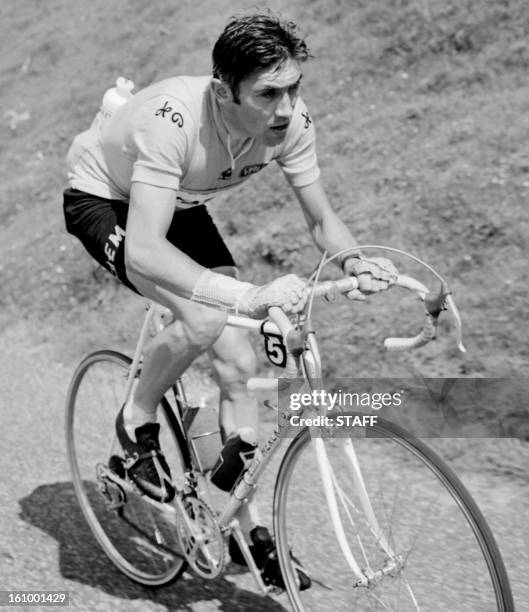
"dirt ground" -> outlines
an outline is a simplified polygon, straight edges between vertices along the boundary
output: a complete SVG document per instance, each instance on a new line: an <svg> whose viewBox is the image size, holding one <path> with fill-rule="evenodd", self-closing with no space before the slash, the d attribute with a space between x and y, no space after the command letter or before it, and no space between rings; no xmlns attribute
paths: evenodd
<svg viewBox="0 0 529 612"><path fill-rule="evenodd" d="M411 0L275 0L261 5L277 9L299 23L315 57L305 67L302 94L316 124L320 167L329 198L361 243L391 245L424 259L447 278L463 317L466 354L457 353L453 323L444 317L437 342L422 351L405 355L387 355L381 346L384 336L412 333L420 323L421 309L397 292L354 306L343 301L315 310L329 379L397 377L492 379L515 380L525 393L529 368L529 352L525 308L528 300L527 257L529 238L529 156L526 149L529 126L529 16L525 0L448 0L442 3ZM190 599L177 608L168 594L152 598L132 587L111 591L121 577L110 573L94 547L82 554L72 534L85 533L75 520L64 528L61 517L76 512L63 449L62 414L65 388L76 362L89 350L105 346L131 351L144 306L91 261L76 240L65 232L61 209L62 191L66 185L65 154L74 135L89 125L104 92L120 74L133 79L138 88L173 74L209 74L209 51L228 16L248 9L248 4L239 0L160 1L78 0L3 0L1 8L0 109L0 340L4 349L0 370L0 407L5 418L0 441L16 459L16 471L4 470L1 507L0 588L68 588L88 599L76 609L235 610L240 592L201 585L202 604ZM499 402L470 414L488 433L501 422L506 439L476 438L463 445L442 440L442 452L466 475L495 527L511 575L520 611L529 602L526 523L528 470L529 408L524 395L520 402ZM307 276L319 261L301 214L279 172L269 168L228 199L222 198L211 210L246 279L261 282L290 271ZM405 258L394 257L401 269L436 287L433 277ZM207 379L206 363L197 363L198 378ZM267 365L259 347L261 371ZM50 516L33 510L50 507Z"/></svg>

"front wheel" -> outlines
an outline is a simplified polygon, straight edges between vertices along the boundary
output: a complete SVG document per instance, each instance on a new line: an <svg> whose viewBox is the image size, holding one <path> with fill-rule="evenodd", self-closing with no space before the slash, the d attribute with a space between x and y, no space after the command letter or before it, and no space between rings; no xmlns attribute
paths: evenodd
<svg viewBox="0 0 529 612"><path fill-rule="evenodd" d="M75 491L84 516L93 534L112 562L130 578L144 585L160 586L178 578L187 567L180 548L172 505L154 503L139 492L123 473L119 459L123 454L115 433L115 418L124 401L131 360L118 352L103 350L91 354L82 361L75 372L69 387L66 406L66 436L68 455ZM158 409L160 425L160 446L166 457L173 480L178 488L182 486L185 472L181 446L172 423L174 416L165 398ZM127 486L122 486L109 476L109 469L120 476Z"/></svg>
<svg viewBox="0 0 529 612"><path fill-rule="evenodd" d="M287 450L279 471L274 498L274 527L278 542L278 551L290 600L296 612L333 610L412 612L513 612L514 606L507 575L497 546L486 521L468 492L447 464L422 442L411 437L399 427L380 420L365 438L327 438L323 440L328 462L327 481L333 491L347 544L361 572L360 579L352 570L338 541L322 484L319 467L308 430L301 432ZM312 588L302 592L298 590L295 573L290 562L289 548L302 563L312 579ZM365 490L358 476L359 471L365 484Z"/></svg>

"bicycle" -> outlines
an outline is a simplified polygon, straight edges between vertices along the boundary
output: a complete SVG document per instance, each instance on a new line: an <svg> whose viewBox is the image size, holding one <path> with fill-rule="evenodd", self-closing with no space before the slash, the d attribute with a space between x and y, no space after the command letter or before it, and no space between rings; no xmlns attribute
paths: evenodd
<svg viewBox="0 0 529 612"><path fill-rule="evenodd" d="M291 441L279 467L273 499L273 524L279 560L290 604L298 612L313 610L471 611L512 612L514 606L508 578L497 544L480 510L454 472L436 453L396 424L381 419L365 427L365 435L322 437L314 427L304 427ZM113 429L116 412L130 395L141 369L141 356L150 325L162 330L164 310L150 303L132 359L115 351L101 350L88 355L77 368L70 383L66 406L67 449L77 498L91 530L109 558L127 577L147 586L162 586L178 578L189 565L200 576L211 579L222 573L227 563L226 537L233 533L263 594L274 590L264 584L234 515L257 487L259 477L289 426L289 415L283 412L271 436L259 448L233 488L224 507L214 512L209 481L185 423L196 408L188 404L182 380L175 381L171 403L166 397L160 404L161 444L172 473L177 496L169 503L160 503L142 494L127 477ZM274 363L285 361L282 379L256 378L247 382L250 389L287 390L294 378L301 377L309 391L321 388L322 364L311 317L314 298L344 293L356 287L356 279L350 277L320 282L322 269L334 259L325 255L309 281L311 293L305 312L293 323L279 308L271 308L265 322L230 315L226 324L262 333L270 342L269 356ZM419 348L434 338L441 310L448 308L455 318L459 349L463 350L460 315L443 279L428 266L442 282L439 294L433 294L418 280L402 275L395 284L415 292L426 307L426 323L413 338L386 339L388 349ZM312 588L299 592L290 550L301 560L312 581Z"/></svg>

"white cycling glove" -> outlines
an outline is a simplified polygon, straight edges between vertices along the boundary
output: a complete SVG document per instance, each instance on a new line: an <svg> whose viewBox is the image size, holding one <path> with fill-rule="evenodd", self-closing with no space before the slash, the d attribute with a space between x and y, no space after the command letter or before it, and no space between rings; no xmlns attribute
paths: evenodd
<svg viewBox="0 0 529 612"><path fill-rule="evenodd" d="M376 257L368 258L361 255L346 257L342 262L342 268L345 274L357 277L359 285L358 288L352 291L347 294L348 299L364 301L367 294L374 293L385 290L397 281L398 271L392 262L388 258Z"/></svg>
<svg viewBox="0 0 529 612"><path fill-rule="evenodd" d="M257 286L250 283L239 281L230 277L207 270L205 270L199 278L193 290L191 300L235 313L258 319L266 317L269 306L279 306L288 314L299 313L303 308L306 301L305 284L303 280L292 274L281 277L263 286Z"/></svg>
<svg viewBox="0 0 529 612"><path fill-rule="evenodd" d="M294 274L290 274L279 278L261 287L255 287L242 295L237 304L238 311L251 317L259 319L264 318L267 314L268 308L272 306L278 306L284 310L287 314L295 314L301 312L305 305L307 297L305 289L305 282Z"/></svg>

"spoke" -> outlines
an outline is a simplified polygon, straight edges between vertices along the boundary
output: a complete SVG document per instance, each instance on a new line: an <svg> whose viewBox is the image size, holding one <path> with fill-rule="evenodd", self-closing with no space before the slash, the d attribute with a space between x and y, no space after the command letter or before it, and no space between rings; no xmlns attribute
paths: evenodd
<svg viewBox="0 0 529 612"><path fill-rule="evenodd" d="M166 564L174 561L174 556L168 554L163 551L159 546L155 546L148 541L144 539L137 536L131 537L131 541L136 543L139 547L144 549L149 552L154 553L160 556Z"/></svg>
<svg viewBox="0 0 529 612"><path fill-rule="evenodd" d="M308 436L298 438L290 447L279 474L275 505L275 525L282 559L288 558L288 541L297 541L296 553L309 575L314 576L312 588L301 592L296 584L296 574L289 571L286 575L289 596L295 611L352 610L366 612L420 612L428 610L439 612L512 609L497 606L498 582L490 577L499 558L495 552L493 562L482 549L483 538L487 539L486 526L473 507L471 499L443 461L420 441L410 440L399 433L398 427L381 428L384 438L355 442L358 463L344 464L344 452L329 442L326 447L329 466L325 471L326 492L333 496L337 510L333 518L339 522L360 571L356 580L341 552L343 547L330 520L322 521L323 516L328 517L327 496L322 495L322 482L317 458L310 452L313 440ZM494 541L489 537L485 545L494 552Z"/></svg>
<svg viewBox="0 0 529 612"><path fill-rule="evenodd" d="M375 538L379 547L382 552L386 552L380 544L380 537L374 530L367 519L365 518L363 514L357 507L352 499L344 492L343 487L338 483L334 473L334 469L330 466L333 483L338 492L340 498L345 511L350 519L351 526L355 528L355 522L347 508L347 503L357 513L359 517L363 519L364 524Z"/></svg>
<svg viewBox="0 0 529 612"><path fill-rule="evenodd" d="M384 609L388 610L392 609L384 603L381 598L377 596L374 592L370 592L370 597L374 599L381 605L382 605Z"/></svg>
<svg viewBox="0 0 529 612"><path fill-rule="evenodd" d="M416 608L417 612L420 612L420 607L414 595L413 590L411 587L411 586L407 580L405 580L406 586L410 595L411 598Z"/></svg>
<svg viewBox="0 0 529 612"><path fill-rule="evenodd" d="M87 357L80 365L72 382L68 403L69 419L68 448L73 470L75 489L86 519L105 552L116 566L132 579L149 586L157 586L168 583L182 573L185 567L185 558L177 541L173 525L176 513L173 507L165 508L139 493L135 485L127 478L122 479L109 469L108 462L113 453L122 455L121 450L117 451L118 445L115 430L115 417L124 400L127 383L128 358L113 351L99 351ZM98 484L107 480L111 490L109 494L115 501L119 490L126 496L117 513L105 494L98 490ZM179 469L183 462L177 439L168 435L167 447L173 450L172 461ZM162 402L161 410L165 413L169 408ZM165 431L170 435L170 430L164 420ZM100 474L95 472L99 464Z"/></svg>

